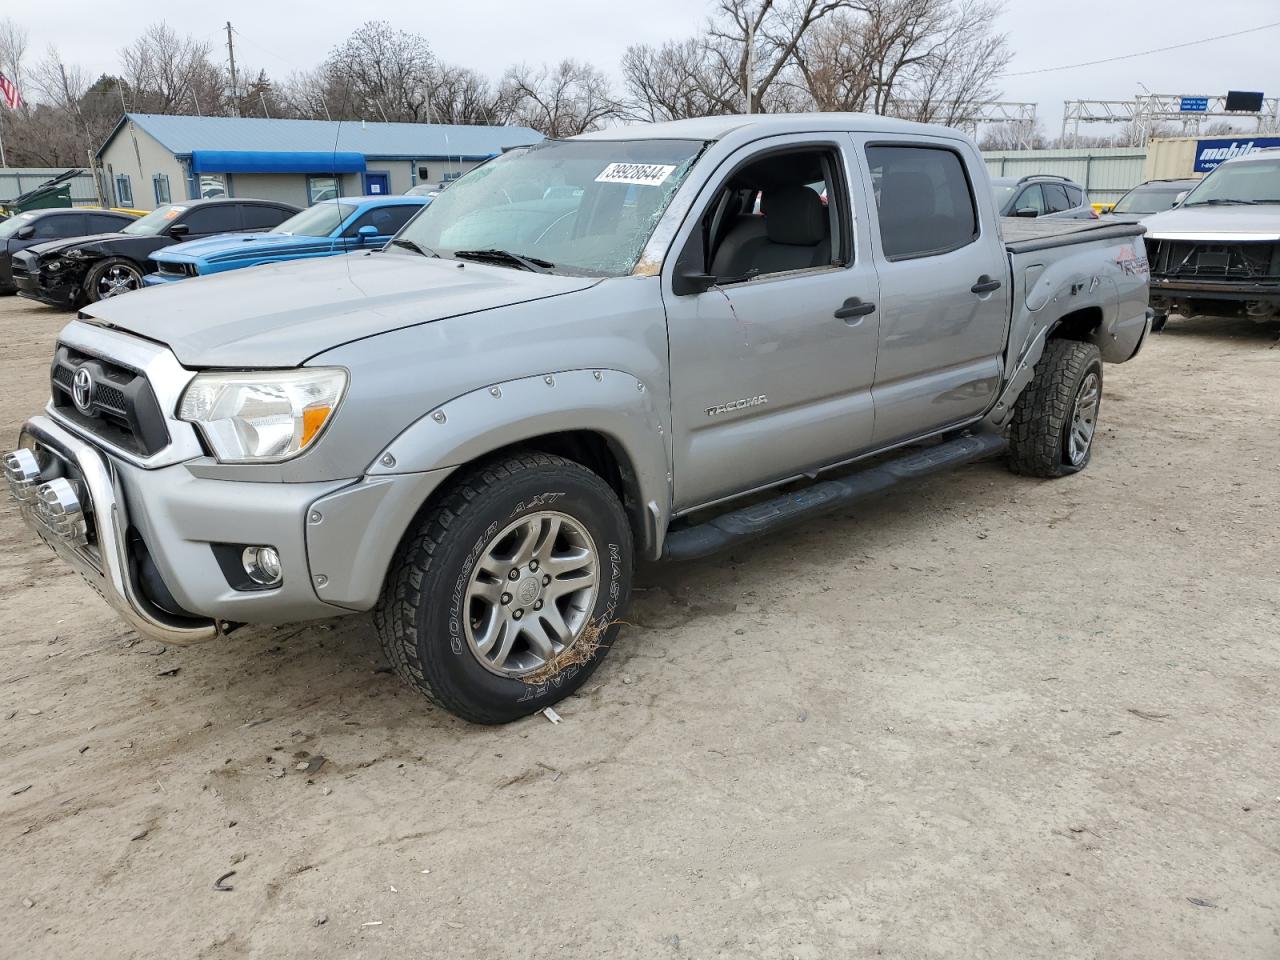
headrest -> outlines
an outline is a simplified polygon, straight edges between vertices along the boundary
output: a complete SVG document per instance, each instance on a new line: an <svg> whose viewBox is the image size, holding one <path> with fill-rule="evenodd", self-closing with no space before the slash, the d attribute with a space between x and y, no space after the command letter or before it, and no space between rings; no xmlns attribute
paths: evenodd
<svg viewBox="0 0 1280 960"><path fill-rule="evenodd" d="M913 171L903 171L885 175L881 184L879 207L883 210L892 209L898 219L918 219L932 216L936 213L935 190L932 179L925 173Z"/></svg>
<svg viewBox="0 0 1280 960"><path fill-rule="evenodd" d="M796 185L781 187L764 193L762 205L768 239L771 243L802 246L815 246L827 237L827 212L818 194L806 186Z"/></svg>

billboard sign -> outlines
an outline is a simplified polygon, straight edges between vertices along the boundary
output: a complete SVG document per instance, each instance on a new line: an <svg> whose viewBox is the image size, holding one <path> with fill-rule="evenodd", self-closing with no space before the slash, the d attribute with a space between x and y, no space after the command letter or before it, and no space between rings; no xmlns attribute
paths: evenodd
<svg viewBox="0 0 1280 960"><path fill-rule="evenodd" d="M1185 96L1180 99L1180 112L1197 112L1204 113L1208 111L1208 97L1189 97Z"/></svg>
<svg viewBox="0 0 1280 960"><path fill-rule="evenodd" d="M1223 161L1247 155L1257 150L1270 147L1280 147L1280 137L1240 137L1230 138L1201 139L1197 141L1193 171L1200 173L1206 173L1215 169Z"/></svg>

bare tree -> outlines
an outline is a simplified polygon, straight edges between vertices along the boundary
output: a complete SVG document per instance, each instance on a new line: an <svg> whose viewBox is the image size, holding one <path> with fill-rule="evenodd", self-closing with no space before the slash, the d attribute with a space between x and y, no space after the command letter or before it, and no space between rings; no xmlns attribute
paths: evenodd
<svg viewBox="0 0 1280 960"><path fill-rule="evenodd" d="M352 119L365 116L384 121L425 122L429 119L430 81L436 66L435 59L426 40L420 35L397 29L385 21L368 21L331 52L324 65L330 109Z"/></svg>
<svg viewBox="0 0 1280 960"><path fill-rule="evenodd" d="M225 79L221 67L212 62L210 45L188 36L180 36L162 20L148 27L134 42L121 51L122 75L131 93L130 110L146 113L220 115L226 112Z"/></svg>
<svg viewBox="0 0 1280 960"><path fill-rule="evenodd" d="M621 69L627 93L627 112L634 118L652 122L737 112L742 106L741 88L736 80L718 67L717 58L712 55L706 38L699 37L678 41L669 41L658 47L639 45L628 48L622 60Z"/></svg>
<svg viewBox="0 0 1280 960"><path fill-rule="evenodd" d="M496 111L507 121L529 126L552 138L568 137L597 128L606 120L624 116L623 106L610 93L608 80L601 70L587 63L566 59L555 65L535 68L522 64L511 67L500 82Z"/></svg>

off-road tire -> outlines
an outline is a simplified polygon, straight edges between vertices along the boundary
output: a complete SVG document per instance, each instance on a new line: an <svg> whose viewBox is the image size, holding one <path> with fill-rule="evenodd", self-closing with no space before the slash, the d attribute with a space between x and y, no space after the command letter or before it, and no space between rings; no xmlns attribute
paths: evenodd
<svg viewBox="0 0 1280 960"><path fill-rule="evenodd" d="M1091 371L1097 374L1100 394L1102 385L1102 361L1097 345L1071 340L1052 340L1047 344L1035 368L1033 377L1016 402L1009 428L1009 467L1015 473L1034 477L1051 478L1077 472L1088 464L1091 447L1080 464L1072 464L1067 452L1075 402L1084 381Z"/></svg>
<svg viewBox="0 0 1280 960"><path fill-rule="evenodd" d="M1152 318L1151 332L1156 333L1164 330L1169 319L1169 314L1156 313Z"/></svg>
<svg viewBox="0 0 1280 960"><path fill-rule="evenodd" d="M633 569L632 538L626 515L613 489L595 473L563 457L530 451L485 463L455 480L409 531L393 559L373 619L383 650L400 677L439 706L470 722L499 725L533 713L564 699L582 685L607 654L619 629L618 619L628 601ZM523 516L551 508L569 516L588 530L598 550L598 591L589 622L601 628L596 651L588 662L569 664L549 679L535 684L496 674L483 667L467 641L463 625L466 588L476 563L496 532Z"/></svg>
<svg viewBox="0 0 1280 960"><path fill-rule="evenodd" d="M111 269L117 267L124 267L137 276L138 286L133 292L144 288L143 272L137 263L127 258L121 257L113 257L96 264L90 269L83 282L77 306L98 302L101 298L98 287L100 279Z"/></svg>

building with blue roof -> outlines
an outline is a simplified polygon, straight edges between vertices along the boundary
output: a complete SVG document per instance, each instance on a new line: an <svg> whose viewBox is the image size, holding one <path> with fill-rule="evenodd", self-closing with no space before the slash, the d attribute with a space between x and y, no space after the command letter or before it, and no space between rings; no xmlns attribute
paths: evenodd
<svg viewBox="0 0 1280 960"><path fill-rule="evenodd" d="M398 194L421 182L442 182L456 177L496 154L542 140L542 135L527 127L155 115L126 113L96 153L113 206L151 210L165 203L220 195L281 200L301 207L336 196Z"/></svg>

